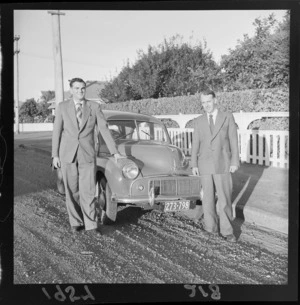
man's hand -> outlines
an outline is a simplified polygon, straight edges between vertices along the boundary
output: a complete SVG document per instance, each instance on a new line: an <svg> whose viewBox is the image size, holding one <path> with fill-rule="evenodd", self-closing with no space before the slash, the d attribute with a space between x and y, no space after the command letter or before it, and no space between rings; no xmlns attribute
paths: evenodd
<svg viewBox="0 0 300 305"><path fill-rule="evenodd" d="M199 171L197 167L193 167L192 170L193 175L195 176L199 176Z"/></svg>
<svg viewBox="0 0 300 305"><path fill-rule="evenodd" d="M61 163L59 157L54 157L52 161L52 163L55 169L56 168L60 168L61 167Z"/></svg>
<svg viewBox="0 0 300 305"><path fill-rule="evenodd" d="M122 155L118 153L116 154L114 154L115 162L118 162L119 159L125 158L127 157Z"/></svg>
<svg viewBox="0 0 300 305"><path fill-rule="evenodd" d="M233 173L238 170L238 166L233 165L229 167L231 168L229 169L230 173Z"/></svg>

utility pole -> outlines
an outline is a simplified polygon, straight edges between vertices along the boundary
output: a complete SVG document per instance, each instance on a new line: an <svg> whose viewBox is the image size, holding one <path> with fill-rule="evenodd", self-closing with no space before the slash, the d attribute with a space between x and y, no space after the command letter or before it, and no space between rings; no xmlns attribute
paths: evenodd
<svg viewBox="0 0 300 305"><path fill-rule="evenodd" d="M48 11L48 13L52 15L52 19L53 39L53 53L54 57L55 73L55 92L56 108L58 104L64 100L63 75L63 70L62 59L61 44L60 23L60 15L65 15L65 13L61 13L58 9L57 11Z"/></svg>
<svg viewBox="0 0 300 305"><path fill-rule="evenodd" d="M18 42L20 38L19 34L14 36L14 41L16 41L16 48L14 52L14 55L16 55L16 66L17 70L16 85L16 89L17 93L16 98L15 104L16 102L15 109L15 114L16 134L19 134L19 66L18 55L20 52L19 48L18 47Z"/></svg>

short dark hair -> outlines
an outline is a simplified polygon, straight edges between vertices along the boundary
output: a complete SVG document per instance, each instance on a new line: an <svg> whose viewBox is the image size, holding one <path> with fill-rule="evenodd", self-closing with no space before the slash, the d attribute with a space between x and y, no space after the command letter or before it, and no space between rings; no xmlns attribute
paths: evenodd
<svg viewBox="0 0 300 305"><path fill-rule="evenodd" d="M209 89L206 89L200 92L202 93L200 94L205 95L212 95L214 99L215 97L215 92L213 90Z"/></svg>
<svg viewBox="0 0 300 305"><path fill-rule="evenodd" d="M80 78L74 78L70 80L69 81L70 87L72 87L74 82L77 82L84 83L85 87L86 85L86 84L84 80Z"/></svg>

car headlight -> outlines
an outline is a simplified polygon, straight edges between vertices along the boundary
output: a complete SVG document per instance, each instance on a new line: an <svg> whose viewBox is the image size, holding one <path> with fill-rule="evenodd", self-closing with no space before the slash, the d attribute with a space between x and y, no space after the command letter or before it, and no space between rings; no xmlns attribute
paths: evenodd
<svg viewBox="0 0 300 305"><path fill-rule="evenodd" d="M133 162L128 162L130 163L126 163L123 167L122 170L124 177L130 179L134 179L138 176L139 172L138 166Z"/></svg>

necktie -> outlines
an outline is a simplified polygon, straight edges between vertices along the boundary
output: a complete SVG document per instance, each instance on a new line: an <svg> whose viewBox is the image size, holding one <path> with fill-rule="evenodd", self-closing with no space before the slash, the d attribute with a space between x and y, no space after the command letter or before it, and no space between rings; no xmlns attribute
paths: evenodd
<svg viewBox="0 0 300 305"><path fill-rule="evenodd" d="M82 116L82 105L79 101L77 104L76 102L76 115L79 128L81 126Z"/></svg>
<svg viewBox="0 0 300 305"><path fill-rule="evenodd" d="M211 134L213 134L214 127L213 116L211 113L209 116L209 121Z"/></svg>

